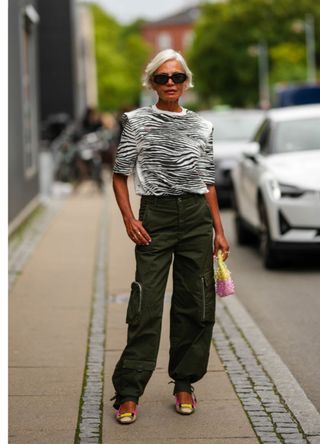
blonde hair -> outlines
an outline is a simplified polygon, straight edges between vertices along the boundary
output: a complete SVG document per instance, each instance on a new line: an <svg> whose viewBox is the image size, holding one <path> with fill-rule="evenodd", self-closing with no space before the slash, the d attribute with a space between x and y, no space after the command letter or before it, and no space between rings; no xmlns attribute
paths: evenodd
<svg viewBox="0 0 320 444"><path fill-rule="evenodd" d="M192 82L192 73L187 64L183 56L178 52L172 49L165 49L157 54L148 64L145 69L143 77L143 86L151 89L152 87L151 82L151 78L154 73L158 68L160 66L164 63L169 60L176 60L180 62L188 78L186 79L187 84L186 89L194 86Z"/></svg>

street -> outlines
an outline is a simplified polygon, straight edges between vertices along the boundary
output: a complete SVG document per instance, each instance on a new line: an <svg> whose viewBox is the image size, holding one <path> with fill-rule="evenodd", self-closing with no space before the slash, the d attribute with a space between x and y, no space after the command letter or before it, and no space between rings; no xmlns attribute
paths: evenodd
<svg viewBox="0 0 320 444"><path fill-rule="evenodd" d="M233 210L222 210L224 228L230 244L231 253L228 263L236 284L236 294L261 329L263 333L291 371L317 409L320 410L320 396L319 373L320 364L319 325L320 301L319 293L320 281L319 264L312 267L312 261L307 262L305 257L300 258L286 267L275 271L264 270L258 250L255 245L243 247L236 245L233 228Z"/></svg>

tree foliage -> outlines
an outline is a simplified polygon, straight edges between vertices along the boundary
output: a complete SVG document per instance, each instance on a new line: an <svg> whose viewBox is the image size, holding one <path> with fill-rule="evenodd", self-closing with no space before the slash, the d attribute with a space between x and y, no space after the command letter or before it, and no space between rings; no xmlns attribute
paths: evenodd
<svg viewBox="0 0 320 444"><path fill-rule="evenodd" d="M213 4L209 3L202 6L202 12L195 29L195 36L193 44L187 56L195 76L195 85L201 99L207 106L216 103L227 103L234 106L250 106L258 104L258 63L257 58L250 55L250 47L264 41L268 44L269 53L270 80L272 84L297 80L306 80L306 63L305 34L303 30L299 33L294 31L294 23L305 19L305 15L310 12L313 16L315 21L318 63L320 59L320 3L313 0L250 0L230 0L225 2Z"/></svg>
<svg viewBox="0 0 320 444"><path fill-rule="evenodd" d="M101 110L118 110L125 107L138 105L141 88L141 73L150 51L148 45L142 40L139 30L142 22L138 21L126 26L120 25L117 21L98 6L94 4L91 9L93 15L95 30L95 43L97 67L99 106Z"/></svg>

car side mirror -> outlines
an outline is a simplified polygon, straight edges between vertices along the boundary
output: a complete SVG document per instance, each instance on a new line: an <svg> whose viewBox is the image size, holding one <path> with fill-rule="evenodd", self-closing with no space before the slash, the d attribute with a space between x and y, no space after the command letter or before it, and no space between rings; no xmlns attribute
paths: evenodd
<svg viewBox="0 0 320 444"><path fill-rule="evenodd" d="M257 142L250 142L252 143L248 143L248 144L243 152L244 157L254 162L257 162L257 157L255 156L259 153L260 149L260 144Z"/></svg>

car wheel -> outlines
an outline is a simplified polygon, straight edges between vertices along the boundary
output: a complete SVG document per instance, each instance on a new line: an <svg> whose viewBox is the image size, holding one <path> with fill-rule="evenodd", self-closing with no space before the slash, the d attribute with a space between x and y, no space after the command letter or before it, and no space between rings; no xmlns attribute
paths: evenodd
<svg viewBox="0 0 320 444"><path fill-rule="evenodd" d="M239 246L240 245L246 245L252 243L254 237L250 230L248 229L239 212L235 196L233 192L232 199L232 205L235 212L234 221L235 230L236 236L236 240Z"/></svg>
<svg viewBox="0 0 320 444"><path fill-rule="evenodd" d="M276 250L272 245L272 239L271 241L270 231L266 209L262 199L261 199L259 203L260 225L260 242L259 246L260 248L260 252L262 256L264 266L269 269L275 268L279 265L279 261Z"/></svg>

